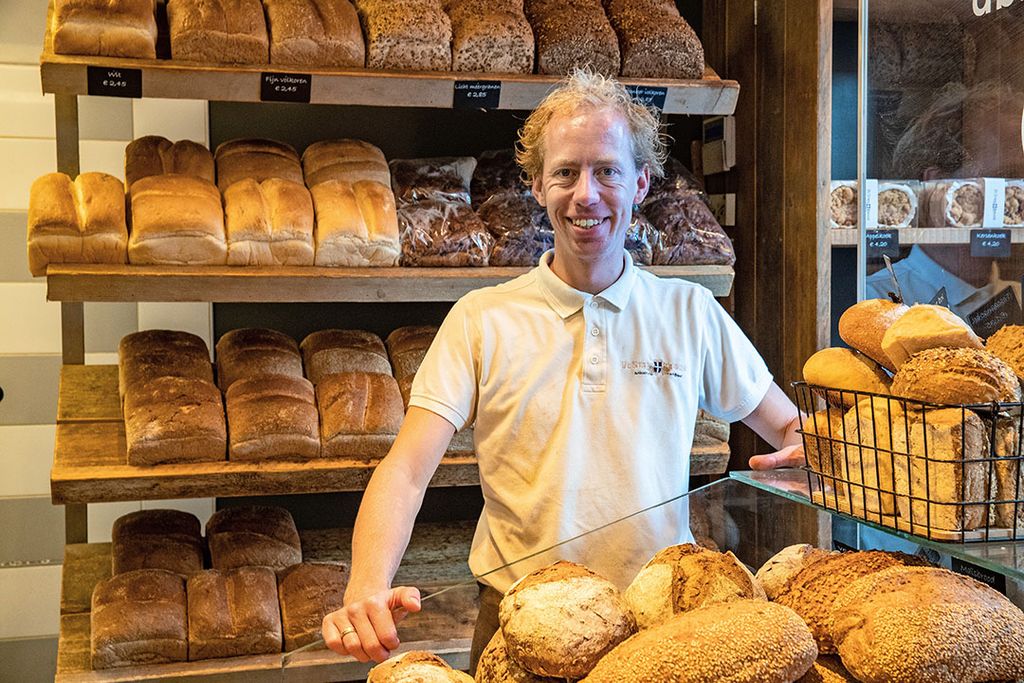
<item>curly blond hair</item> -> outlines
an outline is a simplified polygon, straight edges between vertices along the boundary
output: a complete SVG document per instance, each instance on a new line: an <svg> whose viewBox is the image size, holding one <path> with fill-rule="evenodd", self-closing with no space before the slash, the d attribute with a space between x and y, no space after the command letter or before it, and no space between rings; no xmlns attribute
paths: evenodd
<svg viewBox="0 0 1024 683"><path fill-rule="evenodd" d="M569 115L582 108L609 109L621 114L627 122L634 161L638 169L647 166L653 177L664 177L663 165L668 153L669 136L664 132L664 128L655 109L646 107L635 101L617 80L604 76L589 69L575 69L558 87L549 94L528 117L520 131L516 151L516 159L530 183L542 173L544 158L544 137L550 120L557 115Z"/></svg>

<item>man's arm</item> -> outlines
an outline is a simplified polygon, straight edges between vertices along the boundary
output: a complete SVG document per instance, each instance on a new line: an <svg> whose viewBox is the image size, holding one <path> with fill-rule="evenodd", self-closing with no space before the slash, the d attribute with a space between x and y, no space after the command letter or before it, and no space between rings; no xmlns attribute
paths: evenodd
<svg viewBox="0 0 1024 683"><path fill-rule="evenodd" d="M399 644L395 626L407 613L420 610L418 589L410 587L391 588L391 583L409 542L414 521L421 505L427 487L455 431L451 423L431 411L413 406L409 409L391 450L375 470L365 490L353 532L351 576L345 592L344 607L327 615L323 620L322 631L327 645L338 653L351 655L360 661L384 661Z"/></svg>
<svg viewBox="0 0 1024 683"><path fill-rule="evenodd" d="M765 396L751 414L741 420L777 450L773 453L750 457L749 464L752 469L759 470L800 466L805 463L801 435L797 432L800 423L798 410L778 385L773 382Z"/></svg>

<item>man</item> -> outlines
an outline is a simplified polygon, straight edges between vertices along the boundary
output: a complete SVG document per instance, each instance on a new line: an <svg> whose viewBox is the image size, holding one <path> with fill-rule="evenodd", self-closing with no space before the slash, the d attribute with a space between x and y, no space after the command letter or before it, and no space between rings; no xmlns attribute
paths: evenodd
<svg viewBox="0 0 1024 683"><path fill-rule="evenodd" d="M684 281L660 279L634 268L623 246L634 208L647 194L651 173L660 174L666 151L656 116L631 100L620 84L588 72L576 72L529 117L520 136L519 159L554 227L555 245L535 269L511 282L467 294L452 308L416 376L407 416L391 450L376 470L364 494L354 530L352 570L343 608L324 618L323 634L329 647L363 661L385 659L398 644L394 621L421 608L416 588L391 586L426 488L455 430L473 421L484 504L470 556L470 568L478 576L555 543L680 494L688 483L688 454L698 405L727 420L743 420L781 452L751 460L755 468L802 462L796 409L776 385L751 344L704 288ZM641 564L665 545L690 540L686 503L680 500L603 531L600 541L577 543L484 577L472 663L497 627L497 602L516 577L560 558L581 562L624 587Z"/></svg>

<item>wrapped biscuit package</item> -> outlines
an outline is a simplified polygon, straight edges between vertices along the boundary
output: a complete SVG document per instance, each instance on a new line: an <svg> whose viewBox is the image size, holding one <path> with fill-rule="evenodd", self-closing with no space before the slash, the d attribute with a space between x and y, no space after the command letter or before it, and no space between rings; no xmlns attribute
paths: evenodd
<svg viewBox="0 0 1024 683"><path fill-rule="evenodd" d="M925 193L927 198L930 227L956 227L961 228L980 227L984 214L984 183L979 179L936 180L926 185Z"/></svg>
<svg viewBox="0 0 1024 683"><path fill-rule="evenodd" d="M878 212L878 227L883 228L899 228L918 227L918 197L921 190L919 182L913 181L879 181L877 202Z"/></svg>
<svg viewBox="0 0 1024 683"><path fill-rule="evenodd" d="M857 224L858 190L858 184L856 180L833 180L831 184L830 205L830 228L854 228Z"/></svg>
<svg viewBox="0 0 1024 683"><path fill-rule="evenodd" d="M1005 227L1024 227L1024 179L1008 179L1006 181L1003 222Z"/></svg>

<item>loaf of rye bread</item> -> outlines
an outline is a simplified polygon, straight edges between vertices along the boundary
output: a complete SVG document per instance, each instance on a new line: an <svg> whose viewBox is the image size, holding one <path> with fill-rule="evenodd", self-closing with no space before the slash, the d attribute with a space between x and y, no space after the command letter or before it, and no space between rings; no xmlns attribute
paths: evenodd
<svg viewBox="0 0 1024 683"><path fill-rule="evenodd" d="M228 331L218 340L216 348L218 383L222 391L226 392L236 380L247 378L254 378L269 375L285 375L298 378L303 378L302 358L297 344L293 338L279 331L265 328L242 328Z"/></svg>
<svg viewBox="0 0 1024 683"><path fill-rule="evenodd" d="M122 401L130 388L140 388L153 379L164 376L176 376L213 382L213 369L205 341L197 335L181 331L157 330L142 331L126 335L120 341L118 351L119 396Z"/></svg>
<svg viewBox="0 0 1024 683"><path fill-rule="evenodd" d="M178 510L160 509L138 511L121 516L114 522L111 533L112 543L112 574L116 575L139 569L161 569L173 572L187 577L203 569L204 547L199 520L192 514Z"/></svg>
<svg viewBox="0 0 1024 683"><path fill-rule="evenodd" d="M522 9L522 3L511 0L443 0L445 10L450 18L452 27L452 71L461 72L509 73L532 73L534 57L534 35Z"/></svg>
<svg viewBox="0 0 1024 683"><path fill-rule="evenodd" d="M129 386L124 400L125 431L128 465L151 465L165 463L200 462L225 460L227 436L221 392L210 382L198 379L168 376L160 376L138 387Z"/></svg>
<svg viewBox="0 0 1024 683"><path fill-rule="evenodd" d="M329 613L341 608L343 604L343 598L349 575L348 568L342 564L304 562L286 568L278 573L278 588L285 652L310 644L320 638L323 618Z"/></svg>
<svg viewBox="0 0 1024 683"><path fill-rule="evenodd" d="M246 566L263 566L275 569L281 569L302 561L301 541L291 514L284 508L268 506L240 506L223 508L212 515L206 524L206 535L210 553L211 564L214 569L226 570Z"/></svg>
<svg viewBox="0 0 1024 683"><path fill-rule="evenodd" d="M275 573L271 568L263 566L245 566L223 571L215 569L207 570L192 576L187 580L189 661L214 658L280 653L282 645L281 624Z"/></svg>
<svg viewBox="0 0 1024 683"><path fill-rule="evenodd" d="M361 372L349 372L326 375L317 386L317 397L320 414L322 451L324 456L370 459L385 456L397 434L404 415L401 395L396 380L390 375Z"/></svg>
<svg viewBox="0 0 1024 683"><path fill-rule="evenodd" d="M599 0L525 0L525 13L534 31L537 55L537 72L543 74L566 75L576 68L588 66L597 72L607 76L619 75L620 69L620 55L618 42L614 31Z"/></svg>
<svg viewBox="0 0 1024 683"><path fill-rule="evenodd" d="M687 21L681 17L675 3L670 0L603 0L611 24L618 38L621 55L621 76L639 78L700 79L704 74L704 50L699 38Z"/></svg>
<svg viewBox="0 0 1024 683"><path fill-rule="evenodd" d="M366 43L366 66L371 69L402 70L449 71L452 63L451 44L452 34L450 21L439 0L354 0L362 22Z"/></svg>
<svg viewBox="0 0 1024 683"><path fill-rule="evenodd" d="M255 378L240 379L231 384L225 396L229 433L229 460L306 460L318 457L320 452L319 422L313 385L305 378L285 375L263 375Z"/></svg>
<svg viewBox="0 0 1024 683"><path fill-rule="evenodd" d="M345 372L364 372L391 375L392 371L387 352L383 342L378 335L368 331L329 329L311 333L302 341L301 348L308 377L314 385L319 384L328 375Z"/></svg>

